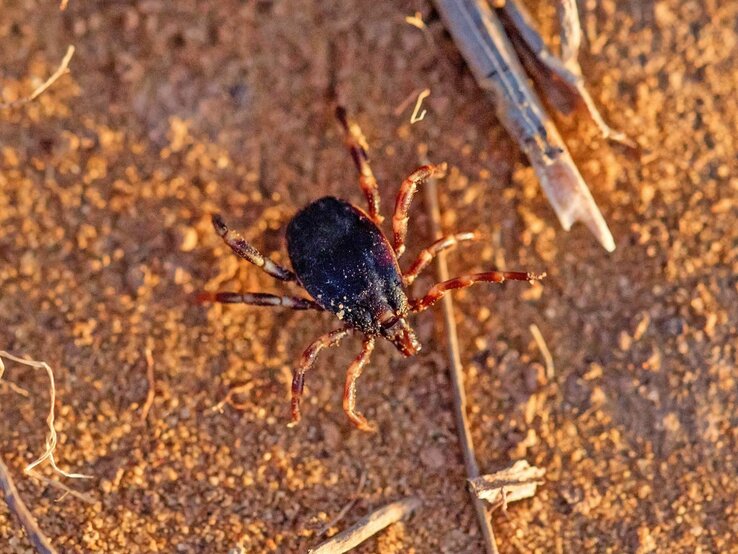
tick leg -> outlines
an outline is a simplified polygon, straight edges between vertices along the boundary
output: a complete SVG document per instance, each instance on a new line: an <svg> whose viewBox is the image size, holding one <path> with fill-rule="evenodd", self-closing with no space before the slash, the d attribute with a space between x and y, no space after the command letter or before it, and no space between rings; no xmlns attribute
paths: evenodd
<svg viewBox="0 0 738 554"><path fill-rule="evenodd" d="M412 284L417 277L436 255L445 250L456 247L459 242L475 240L479 239L481 235L477 232L469 232L450 235L438 240L428 247L422 250L408 271L402 276L406 286Z"/></svg>
<svg viewBox="0 0 738 554"><path fill-rule="evenodd" d="M418 185L429 178L438 178L443 177L446 173L447 167L446 163L435 165L425 165L417 169L409 176L402 183L396 199L395 209L392 221L394 235L393 244L396 255L398 258L404 253L408 219L408 210Z"/></svg>
<svg viewBox="0 0 738 554"><path fill-rule="evenodd" d="M344 107L340 106L336 108L336 115L345 132L345 143L349 149L354 162L359 173L359 184L367 200L369 216L377 225L382 224L383 218L380 212L380 196L376 179L371 169L366 149L366 140L358 124L349 121Z"/></svg>
<svg viewBox="0 0 738 554"><path fill-rule="evenodd" d="M300 297L286 296L281 296L265 293L253 293L219 292L215 293L209 292L202 292L197 297L197 301L202 303L209 302L213 302L231 304L246 304L259 306L284 307L296 310L305 310L312 309L322 311L322 307L312 300Z"/></svg>
<svg viewBox="0 0 738 554"><path fill-rule="evenodd" d="M352 363L347 371L343 399L343 408L346 414L354 426L363 431L371 432L376 430L375 426L369 423L363 415L356 411L356 383L370 357L375 345L375 338L366 338L363 342L362 351Z"/></svg>
<svg viewBox="0 0 738 554"><path fill-rule="evenodd" d="M529 281L530 282L542 279L547 275L544 273L540 274L525 272L506 272L492 271L462 276L439 283L433 286L430 290L423 298L411 300L411 310L415 312L420 312L431 306L448 292L454 289L466 288L478 282L488 282L501 283L507 280Z"/></svg>
<svg viewBox="0 0 738 554"><path fill-rule="evenodd" d="M212 215L212 222L215 229L218 234L228 246L232 249L235 254L260 268L271 276L283 281L296 281L296 275L288 269L276 263L262 254L253 246L249 243L237 232L228 228L222 217L218 214Z"/></svg>
<svg viewBox="0 0 738 554"><path fill-rule="evenodd" d="M340 341L343 338L352 331L348 328L343 328L331 332L320 337L315 341L305 350L300 359L298 367L294 370L291 391L291 420L290 427L295 425L301 420L300 406L300 402L304 387L304 380L305 374L314 364L318 354L323 348L327 347L336 346Z"/></svg>

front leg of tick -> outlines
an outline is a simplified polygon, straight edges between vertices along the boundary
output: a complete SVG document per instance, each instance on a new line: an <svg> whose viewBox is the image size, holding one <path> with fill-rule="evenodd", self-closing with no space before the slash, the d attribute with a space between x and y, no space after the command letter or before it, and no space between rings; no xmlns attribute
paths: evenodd
<svg viewBox="0 0 738 554"><path fill-rule="evenodd" d="M421 312L431 306L452 290L466 288L476 283L484 282L501 283L510 280L531 282L540 280L546 277L546 273L516 272L509 272L492 271L461 276L434 285L424 297L410 300L411 310L414 312Z"/></svg>
<svg viewBox="0 0 738 554"><path fill-rule="evenodd" d="M346 414L354 426L363 431L372 432L376 431L376 426L368 422L366 418L360 413L356 411L356 385L364 367L369 360L375 345L375 340L372 336L364 339L361 352L349 367L347 372L343 398L343 408Z"/></svg>
<svg viewBox="0 0 738 554"><path fill-rule="evenodd" d="M394 215L392 220L393 230L393 246L398 260L405 251L405 241L407 233L408 217L409 208L418 186L426 180L430 178L440 178L446 175L447 167L447 163L443 163L436 165L425 165L417 169L409 176L402 183L396 199Z"/></svg>
<svg viewBox="0 0 738 554"><path fill-rule="evenodd" d="M317 358L318 353L324 348L338 345L341 339L351 333L351 329L347 328L343 328L331 332L320 337L308 346L301 357L298 367L294 370L291 391L291 422L288 426L294 426L301 420L300 403L304 387L304 380L306 372L313 366Z"/></svg>

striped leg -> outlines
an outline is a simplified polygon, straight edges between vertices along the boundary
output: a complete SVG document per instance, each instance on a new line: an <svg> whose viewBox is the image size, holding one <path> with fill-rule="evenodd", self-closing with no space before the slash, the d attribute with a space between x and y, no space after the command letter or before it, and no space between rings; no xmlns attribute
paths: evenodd
<svg viewBox="0 0 738 554"><path fill-rule="evenodd" d="M445 250L456 247L459 242L466 241L477 240L482 236L477 232L469 232L450 235L439 239L430 246L422 250L415 261L407 272L402 276L407 287L412 284L417 277L436 255Z"/></svg>
<svg viewBox="0 0 738 554"><path fill-rule="evenodd" d="M249 243L237 232L228 228L222 217L218 214L212 215L212 222L215 229L218 234L228 246L232 249L235 254L260 268L268 274L277 279L284 281L296 281L296 277L294 273L288 269L276 263L262 254L253 246Z"/></svg>
<svg viewBox="0 0 738 554"><path fill-rule="evenodd" d="M346 144L349 149L354 162L359 173L359 184L367 200L369 217L378 225L384 220L380 212L380 196L376 179L369 164L368 156L366 150L366 141L361 130L357 124L348 120L346 111L344 107L340 106L336 108L336 115L345 132L345 140Z"/></svg>
<svg viewBox="0 0 738 554"><path fill-rule="evenodd" d="M300 406L300 402L304 387L304 378L305 374L315 363L318 353L324 348L338 345L341 339L352 331L347 328L343 328L331 332L320 337L307 348L302 355L298 367L294 370L291 391L291 421L289 426L294 426L301 420Z"/></svg>
<svg viewBox="0 0 738 554"><path fill-rule="evenodd" d="M219 292L215 293L209 292L202 292L197 297L197 301L201 303L212 302L231 304L246 304L259 306L280 307L284 307L296 310L305 310L312 309L322 311L322 307L312 300L300 297L286 296L281 296L265 293L253 293Z"/></svg>
<svg viewBox="0 0 738 554"><path fill-rule="evenodd" d="M394 234L394 240L393 245L398 258L404 253L408 219L408 210L418 185L429 178L438 178L443 177L446 173L447 167L446 163L435 165L425 165L417 169L403 181L396 199L395 209L392 222Z"/></svg>
<svg viewBox="0 0 738 554"><path fill-rule="evenodd" d="M354 426L363 431L371 432L376 430L375 426L369 423L363 415L356 411L356 383L370 357L375 345L375 338L365 338L363 342L362 351L352 363L347 371L343 399L343 408L346 414Z"/></svg>
<svg viewBox="0 0 738 554"><path fill-rule="evenodd" d="M544 273L540 274L524 272L507 272L491 271L463 276L439 283L432 287L430 290L423 298L411 300L411 310L415 312L420 312L426 309L442 298L445 294L451 290L469 287L475 283L480 282L486 282L501 283L507 280L529 281L530 282L542 279L547 275Z"/></svg>

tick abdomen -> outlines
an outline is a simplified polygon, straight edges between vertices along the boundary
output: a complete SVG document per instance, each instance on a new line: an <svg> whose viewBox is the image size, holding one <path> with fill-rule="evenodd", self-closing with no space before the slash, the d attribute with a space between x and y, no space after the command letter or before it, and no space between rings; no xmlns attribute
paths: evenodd
<svg viewBox="0 0 738 554"><path fill-rule="evenodd" d="M300 282L319 304L350 325L368 334L379 334L381 320L389 315L407 314L408 306L400 269L391 246L381 231L366 214L346 201L333 197L324 197L308 205L291 220L287 229L287 246L291 262Z"/></svg>

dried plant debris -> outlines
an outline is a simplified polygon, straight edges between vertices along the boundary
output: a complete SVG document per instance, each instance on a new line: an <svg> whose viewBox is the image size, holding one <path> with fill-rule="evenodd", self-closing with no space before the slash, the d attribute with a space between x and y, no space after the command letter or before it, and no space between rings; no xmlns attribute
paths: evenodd
<svg viewBox="0 0 738 554"><path fill-rule="evenodd" d="M577 101L585 105L604 136L630 144L627 138L609 128L597 111L584 86L576 56L580 43L576 13L571 9L565 10L563 37L565 61L558 60L546 47L524 10L515 4L504 2L497 12L491 10L484 0L436 0L436 4L450 32L481 88L490 92L495 102L498 117L529 159L539 178L541 185L565 230L578 221L586 225L605 249L613 252L616 244L604 219L554 123L547 113L539 97L530 85L516 50L523 53L528 66L537 68L534 74L546 75L548 81L561 81L563 85L551 88L555 94L552 103L565 112L570 111ZM507 27L503 25L496 13L504 14Z"/></svg>
<svg viewBox="0 0 738 554"><path fill-rule="evenodd" d="M43 554L56 554L57 550L53 546L50 541L39 527L33 516L23 501L5 464L0 457L0 489L3 493L4 498L9 510L16 516L26 532L30 542L38 553Z"/></svg>
<svg viewBox="0 0 738 554"><path fill-rule="evenodd" d="M409 497L384 506L361 519L350 528L332 537L314 549L309 550L309 554L341 554L349 551L388 526L406 518L421 505L421 501L416 497Z"/></svg>
<svg viewBox="0 0 738 554"><path fill-rule="evenodd" d="M69 72L69 65L74 54L75 50L74 46L69 45L66 53L57 69L44 83L39 86L28 96L12 102L6 103L0 103L0 109L12 109L34 101L54 84L56 81ZM63 4L61 9L66 9Z"/></svg>
<svg viewBox="0 0 738 554"><path fill-rule="evenodd" d="M631 148L637 148L636 143L621 132L613 129L607 124L597 108L585 85L578 57L581 40L581 28L576 2L572 0L561 0L560 18L561 58L554 55L546 45L541 36L532 17L523 4L516 0L507 0L496 12L523 63L540 88L546 91L544 99L562 113L567 114L579 107L585 108L602 135L606 139L621 143Z"/></svg>
<svg viewBox="0 0 738 554"><path fill-rule="evenodd" d="M506 507L508 503L513 502L534 496L538 485L542 484L545 473L545 469L532 466L525 460L519 460L510 467L492 474L485 475L469 480L472 490L477 497L486 501L496 508L501 506Z"/></svg>
<svg viewBox="0 0 738 554"><path fill-rule="evenodd" d="M43 462L48 460L54 471L63 477L72 478L90 478L90 476L78 473L69 473L63 470L58 467L55 458L55 450L57 445L58 437L55 428L55 411L56 389L54 375L52 368L45 362L25 359L14 356L4 351L0 351L0 379L2 379L5 369L3 358L34 368L46 370L49 380L49 391L50 395L49 406L49 411L46 419L48 430L45 442L45 452L25 468L25 472L34 475L33 470Z"/></svg>

